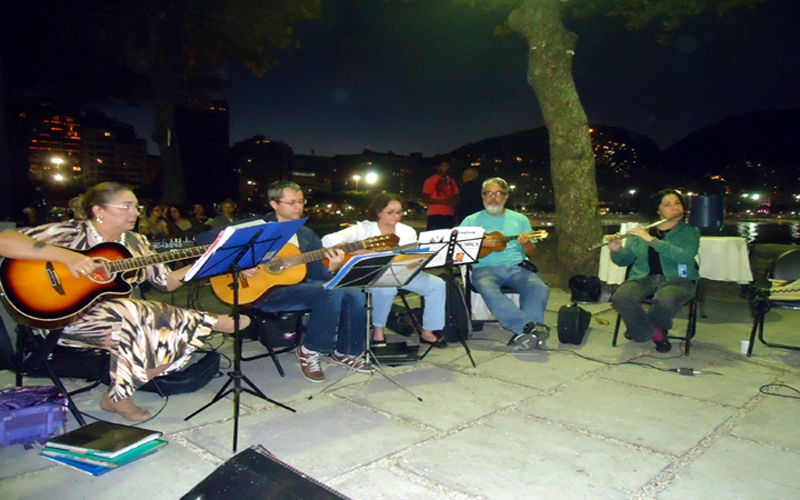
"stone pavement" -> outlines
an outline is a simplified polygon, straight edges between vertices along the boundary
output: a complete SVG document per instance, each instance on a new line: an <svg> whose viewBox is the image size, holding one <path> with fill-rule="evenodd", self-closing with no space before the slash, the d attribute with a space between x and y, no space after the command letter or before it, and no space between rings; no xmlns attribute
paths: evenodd
<svg viewBox="0 0 800 500"><path fill-rule="evenodd" d="M238 450L258 443L291 465L354 499L654 499L730 498L751 499L800 498L800 426L797 421L798 400L760 393L762 385L781 383L800 389L800 353L758 346L750 360L740 354L740 340L748 337L751 317L734 284L711 283L707 292L706 317L698 320L696 340L687 358L675 345L672 352L658 355L649 344L626 342L612 349L611 338L615 314L606 303L585 306L595 314L587 338L581 346L559 345L554 331L546 350L511 352L503 346L509 334L491 322L468 343L478 367L473 369L460 344L433 351L420 363L386 369L397 381L424 399L421 403L379 375L351 375L323 396L308 400L322 386L304 380L292 353L279 356L288 375L281 379L269 358L242 364L245 373L265 394L298 410L295 414L248 395L243 395ZM171 444L156 454L97 478L54 464L17 444L0 450L0 499L179 498L232 455L232 400L228 397L186 422L183 418L210 400L226 378L220 378L196 393L171 397L162 413L145 427L162 430ZM776 310L768 314L768 336L798 344L798 311ZM101 389L77 396L78 405L87 412L109 420L119 420L97 408ZM553 290L546 321L555 326L557 308L568 302L569 294ZM151 393L136 393L136 401L155 413L165 402ZM323 367L329 380L341 379L347 371L326 362ZM688 377L663 369L686 367L702 373ZM7 372L0 374L0 387L12 386L14 378ZM247 343L247 353L264 352L259 343ZM787 388L775 388L779 394L798 395ZM680 315L675 329L685 328L685 319ZM231 353L230 342L221 351Z"/></svg>

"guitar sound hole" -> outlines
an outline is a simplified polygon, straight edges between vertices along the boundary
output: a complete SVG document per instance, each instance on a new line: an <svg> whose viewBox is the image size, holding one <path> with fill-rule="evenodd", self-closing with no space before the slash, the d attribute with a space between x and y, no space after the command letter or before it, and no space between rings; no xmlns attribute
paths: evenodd
<svg viewBox="0 0 800 500"><path fill-rule="evenodd" d="M285 267L284 268L283 262L279 259L274 259L273 261L269 262L267 266L267 270L272 273L279 273L283 271Z"/></svg>

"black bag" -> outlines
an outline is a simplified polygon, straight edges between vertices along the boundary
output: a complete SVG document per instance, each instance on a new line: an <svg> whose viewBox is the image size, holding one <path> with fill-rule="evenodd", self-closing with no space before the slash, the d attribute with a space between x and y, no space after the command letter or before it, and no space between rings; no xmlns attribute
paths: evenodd
<svg viewBox="0 0 800 500"><path fill-rule="evenodd" d="M255 320L259 323L257 332L259 341L264 345L276 349L283 349L290 350L298 345L300 341L300 331L307 321L306 315L307 311L290 311L292 312L268 313L260 312Z"/></svg>
<svg viewBox="0 0 800 500"><path fill-rule="evenodd" d="M438 337L448 342L458 342L463 339L466 340L470 338L472 333L472 325L466 304L463 289L460 283L454 279L448 274L444 274L440 276L445 282L446 286L446 323L444 328L440 331L435 332Z"/></svg>
<svg viewBox="0 0 800 500"><path fill-rule="evenodd" d="M558 334L559 342L564 343L580 345L583 341L585 333L591 321L591 313L583 309L574 302L570 305L565 305L560 308L558 312Z"/></svg>
<svg viewBox="0 0 800 500"><path fill-rule="evenodd" d="M149 392L153 392L162 394L166 396L178 394L194 392L204 387L216 376L219 371L221 355L216 351L206 352L193 363L189 364L181 370L164 375L148 382L138 389Z"/></svg>
<svg viewBox="0 0 800 500"><path fill-rule="evenodd" d="M570 298L574 302L598 302L601 294L601 284L598 276L574 275L569 280L569 287L572 293Z"/></svg>
<svg viewBox="0 0 800 500"><path fill-rule="evenodd" d="M386 327L391 330L401 335L408 337L418 333L415 325L422 325L422 308L418 307L408 310L403 306L397 304L393 304L387 321Z"/></svg>

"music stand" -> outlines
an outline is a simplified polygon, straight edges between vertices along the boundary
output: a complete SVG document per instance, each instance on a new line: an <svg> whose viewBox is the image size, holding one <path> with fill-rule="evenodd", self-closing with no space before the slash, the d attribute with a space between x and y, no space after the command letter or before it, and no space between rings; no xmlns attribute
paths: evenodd
<svg viewBox="0 0 800 500"><path fill-rule="evenodd" d="M415 277L435 255L435 253L415 250L404 252L383 252L364 255L358 255L350 259L340 270L334 278L325 285L325 289L335 289L353 287L360 287L366 295L366 326L364 352L365 364L391 382L420 401L423 400L384 371L378 358L372 350L371 345L371 323L372 301L371 288L401 288ZM309 396L309 400L323 393L338 384L355 372L352 366L343 378L329 384L314 395Z"/></svg>
<svg viewBox="0 0 800 500"><path fill-rule="evenodd" d="M234 335L233 369L227 373L228 379L211 401L183 419L187 421L214 404L229 394L233 392L234 413L233 452L237 452L240 405L240 393L245 392L293 412L297 411L268 397L242 373L241 364L243 340L240 334L239 280L242 269L250 269L267 262L276 256L278 252L306 220L302 219L293 221L266 223L262 220L240 225L227 226L219 235L216 241L186 274L185 281L210 277L228 273L232 275ZM243 380L248 387L242 387ZM227 388L233 383L233 388Z"/></svg>
<svg viewBox="0 0 800 500"><path fill-rule="evenodd" d="M438 247L437 254L426 267L438 267L444 265L451 287L459 286L455 280L455 266L477 262L479 250L484 237L484 229L480 227L457 227L450 230L439 230L420 233L420 246L429 245L433 248ZM447 292L446 324L454 327L461 343L474 369L476 364L467 343L471 330L471 318L467 317L467 324L463 325L455 313L455 294ZM424 359L434 346L430 346L419 359Z"/></svg>

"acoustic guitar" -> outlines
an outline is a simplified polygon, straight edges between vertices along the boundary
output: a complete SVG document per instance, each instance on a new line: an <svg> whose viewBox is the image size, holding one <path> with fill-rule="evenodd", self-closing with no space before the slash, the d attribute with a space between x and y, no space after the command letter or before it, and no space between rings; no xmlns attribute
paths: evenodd
<svg viewBox="0 0 800 500"><path fill-rule="evenodd" d="M299 248L291 244L286 244L271 261L258 267L255 275L251 277L246 277L240 273L238 296L239 305L248 304L256 301L267 294L273 287L291 285L301 282L306 277L306 268L305 264L325 259L327 249L321 249L300 254ZM377 251L390 250L398 244L399 238L394 233L372 237L358 242L339 245L334 247L348 253L366 249ZM230 304L234 304L233 289L233 277L230 273L210 278L212 290L221 301Z"/></svg>
<svg viewBox="0 0 800 500"><path fill-rule="evenodd" d="M11 316L18 322L35 328L52 329L65 327L78 319L98 300L111 297L127 297L132 290L131 279L135 271L155 264L172 262L197 257L203 254L209 246L200 246L133 258L126 246L113 242L103 242L89 249L78 252L91 257L102 266L89 275L74 278L65 265L58 262L4 258L0 264L0 291L3 295L6 308Z"/></svg>
<svg viewBox="0 0 800 500"><path fill-rule="evenodd" d="M495 231L484 235L484 239L489 238L494 239L497 245L490 247L482 245L479 251L479 258L485 257L493 252L497 252L505 250L509 241L513 241L517 239L519 235L506 236L499 232ZM530 233L530 243L536 243L546 238L548 234L546 230L537 230Z"/></svg>

